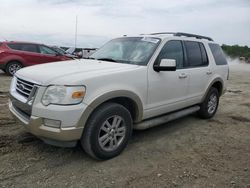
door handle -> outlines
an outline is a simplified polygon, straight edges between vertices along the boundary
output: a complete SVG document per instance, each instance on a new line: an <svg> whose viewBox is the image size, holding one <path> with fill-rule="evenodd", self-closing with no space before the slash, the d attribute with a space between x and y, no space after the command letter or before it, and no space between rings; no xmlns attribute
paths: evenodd
<svg viewBox="0 0 250 188"><path fill-rule="evenodd" d="M210 70L205 73L208 75L212 74L212 71Z"/></svg>
<svg viewBox="0 0 250 188"><path fill-rule="evenodd" d="M187 78L187 74L185 73L181 73L179 76L180 79Z"/></svg>

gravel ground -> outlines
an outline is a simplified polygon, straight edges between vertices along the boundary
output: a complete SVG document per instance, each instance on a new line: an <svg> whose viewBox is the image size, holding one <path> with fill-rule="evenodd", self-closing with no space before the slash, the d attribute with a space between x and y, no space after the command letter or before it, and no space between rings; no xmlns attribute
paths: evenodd
<svg viewBox="0 0 250 188"><path fill-rule="evenodd" d="M55 147L47 145L38 139L26 133L20 124L14 121L9 112L7 104L8 100L8 89L11 79L0 71L0 187L190 187L194 188L209 187L243 187L250 188L250 65L231 65L230 80L228 91L221 99L220 106L216 115L213 119L207 120L202 120L193 115L169 123L161 126L144 131L135 131L128 146L121 155L111 160L102 162L93 160L86 155L79 146L69 149Z"/></svg>

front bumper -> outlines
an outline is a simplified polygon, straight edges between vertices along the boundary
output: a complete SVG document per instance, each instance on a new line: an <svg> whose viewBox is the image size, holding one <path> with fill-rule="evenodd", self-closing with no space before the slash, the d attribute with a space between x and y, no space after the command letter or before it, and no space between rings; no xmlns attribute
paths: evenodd
<svg viewBox="0 0 250 188"><path fill-rule="evenodd" d="M60 141L72 141L79 140L81 137L83 129L83 127L79 127L75 126L75 127L60 128L56 128L45 126L41 117L39 117L31 115L30 118L29 118L13 106L11 100L9 103L9 108L12 113L17 119L23 123L26 130L31 133L44 140L45 139Z"/></svg>

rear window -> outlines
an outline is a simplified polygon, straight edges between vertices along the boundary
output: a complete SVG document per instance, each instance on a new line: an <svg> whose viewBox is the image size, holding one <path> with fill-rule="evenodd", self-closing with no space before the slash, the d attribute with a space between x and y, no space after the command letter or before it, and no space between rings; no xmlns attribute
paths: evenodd
<svg viewBox="0 0 250 188"><path fill-rule="evenodd" d="M204 47L202 43L190 41L186 41L184 42L187 55L188 65L188 67L195 67L204 66L208 65L207 55Z"/></svg>
<svg viewBox="0 0 250 188"><path fill-rule="evenodd" d="M223 51L219 45L218 44L210 43L209 42L209 46L213 55L215 62L218 65L226 65L227 63L227 61L224 53L223 52Z"/></svg>
<svg viewBox="0 0 250 188"><path fill-rule="evenodd" d="M8 45L11 49L23 51L32 52L38 53L38 49L36 45L34 44L23 44L19 43L15 44L14 43L12 44L8 44Z"/></svg>

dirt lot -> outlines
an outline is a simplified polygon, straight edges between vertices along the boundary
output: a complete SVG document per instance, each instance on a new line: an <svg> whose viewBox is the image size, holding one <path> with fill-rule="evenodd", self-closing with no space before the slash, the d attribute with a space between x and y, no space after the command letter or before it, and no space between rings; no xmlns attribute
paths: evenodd
<svg viewBox="0 0 250 188"><path fill-rule="evenodd" d="M21 125L15 122L9 113L7 104L8 98L8 89L10 82L10 78L2 73L0 73L0 187L121 187L236 187L245 187L250 188L250 65L246 65L241 67L235 65L231 67L230 80L228 91L221 99L220 107L216 116L210 120L203 120L199 119L195 116L190 116L146 131L134 132L132 139L128 147L121 155L114 159L104 162L100 162L93 160L86 155L79 146L72 149L59 148L46 145L37 138L27 135Z"/></svg>

